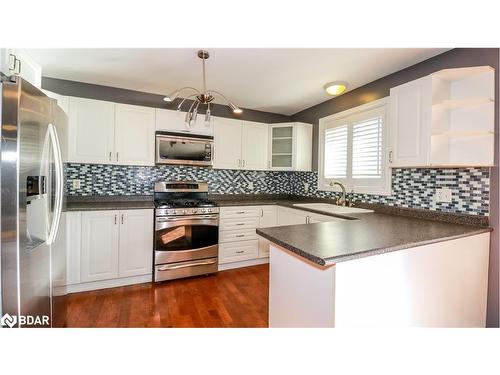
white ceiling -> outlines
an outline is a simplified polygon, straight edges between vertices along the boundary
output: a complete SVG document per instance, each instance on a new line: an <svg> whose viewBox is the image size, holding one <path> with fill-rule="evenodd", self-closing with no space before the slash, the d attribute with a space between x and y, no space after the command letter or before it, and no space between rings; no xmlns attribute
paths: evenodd
<svg viewBox="0 0 500 375"><path fill-rule="evenodd" d="M220 91L241 107L290 115L329 99L322 88L325 83L336 80L348 81L350 90L417 63L447 50L434 48L420 49L337 49L209 49L211 57L207 62L207 87ZM124 88L165 95L182 86L193 86L201 89L201 61L196 55L196 49L30 49L26 51L41 65L44 76Z"/></svg>

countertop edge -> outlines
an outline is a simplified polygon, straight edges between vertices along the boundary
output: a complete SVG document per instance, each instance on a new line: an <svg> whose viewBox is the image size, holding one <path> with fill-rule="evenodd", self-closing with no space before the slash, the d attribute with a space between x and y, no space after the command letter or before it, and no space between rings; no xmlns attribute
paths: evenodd
<svg viewBox="0 0 500 375"><path fill-rule="evenodd" d="M364 250L350 255L340 255L335 257L325 258L321 258L313 255L303 250L286 243L262 232L258 228L256 232L258 235L304 258L318 265L327 267L342 262L391 252L403 250L415 247L419 247L431 244L458 239L491 232L493 228L485 227L483 228L477 228L471 232L416 242L405 243L401 245Z"/></svg>

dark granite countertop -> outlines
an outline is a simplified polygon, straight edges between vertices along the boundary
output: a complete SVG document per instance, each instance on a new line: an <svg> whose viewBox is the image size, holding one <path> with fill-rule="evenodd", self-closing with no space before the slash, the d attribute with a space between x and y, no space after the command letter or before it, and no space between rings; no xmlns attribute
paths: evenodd
<svg viewBox="0 0 500 375"><path fill-rule="evenodd" d="M145 209L153 209L154 205L152 196L87 196L71 197L67 197L66 211L84 211L107 210Z"/></svg>
<svg viewBox="0 0 500 375"><path fill-rule="evenodd" d="M328 222L313 224L276 227L257 229L257 234L321 266L326 266L345 261L443 241L455 239L491 231L489 227L472 226L439 221L434 221L411 217L373 212L348 215L357 220L347 220L343 222Z"/></svg>
<svg viewBox="0 0 500 375"><path fill-rule="evenodd" d="M325 266L348 260L474 235L491 231L488 227L488 217L452 214L426 210L394 207L357 202L356 207L372 209L374 213L340 215L292 205L299 203L312 203L319 202L332 203L332 199L303 197L288 195L274 195L268 194L236 195L213 195L209 196L221 207L236 206L276 205L348 219L341 221L257 229L258 234L283 247L319 265ZM153 196L86 196L86 197L67 197L67 211L111 210L134 209L154 209Z"/></svg>

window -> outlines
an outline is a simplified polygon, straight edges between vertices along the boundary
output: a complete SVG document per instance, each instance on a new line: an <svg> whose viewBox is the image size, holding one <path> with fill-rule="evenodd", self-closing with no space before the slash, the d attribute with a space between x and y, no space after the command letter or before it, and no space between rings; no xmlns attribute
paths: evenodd
<svg viewBox="0 0 500 375"><path fill-rule="evenodd" d="M319 159L320 163L319 180L319 190L339 190L336 186L332 187L331 183L335 181L342 183L349 190L360 193L389 195L391 193L390 172L387 161L387 143L388 137L387 110L387 99L384 98L355 108L320 119L320 135Z"/></svg>

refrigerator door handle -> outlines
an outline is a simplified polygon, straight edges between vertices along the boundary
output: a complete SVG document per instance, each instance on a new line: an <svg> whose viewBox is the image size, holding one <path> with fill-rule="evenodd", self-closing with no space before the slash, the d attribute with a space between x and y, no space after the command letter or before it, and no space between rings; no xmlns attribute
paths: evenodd
<svg viewBox="0 0 500 375"><path fill-rule="evenodd" d="M62 161L59 142L57 134L55 127L50 123L48 127L48 132L52 149L54 156L55 165L56 181L56 199L54 211L53 220L51 224L49 233L47 241L48 244L52 244L55 240L59 228L59 224L62 211L63 195L63 170Z"/></svg>

